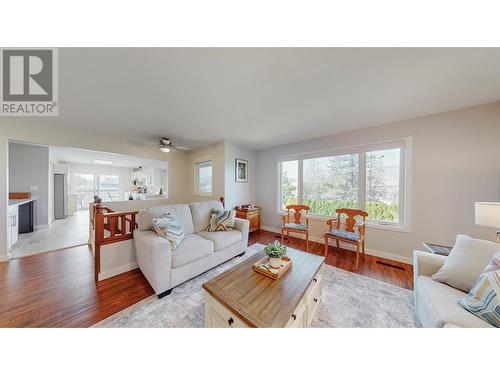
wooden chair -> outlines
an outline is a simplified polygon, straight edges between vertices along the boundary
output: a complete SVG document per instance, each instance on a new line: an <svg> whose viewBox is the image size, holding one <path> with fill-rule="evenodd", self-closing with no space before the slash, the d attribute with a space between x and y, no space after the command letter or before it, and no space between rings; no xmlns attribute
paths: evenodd
<svg viewBox="0 0 500 375"><path fill-rule="evenodd" d="M341 209L336 209L337 217L336 219L331 219L327 220L328 230L324 235L325 247L325 252L324 256L326 257L328 252L328 239L335 239L337 247L339 247L339 242L344 242L352 244L357 247L356 262L355 269L358 269L360 249L361 249L364 257L365 251L365 233L367 212L357 209L339 208ZM357 216L361 217L361 223L357 225L356 220ZM342 222L342 216L346 217L345 222ZM336 221L335 229L333 229L333 222ZM341 230L341 224L345 227Z"/></svg>
<svg viewBox="0 0 500 375"><path fill-rule="evenodd" d="M287 233L288 241L289 243L290 232L299 233L304 233L306 237L306 251L308 251L309 234L308 217L308 213L311 207L304 205L286 205L287 213L283 215L283 225L281 229L281 241L283 244L284 238L284 233ZM302 211L305 211L305 224L301 224ZM293 222L290 222L290 218L291 210L293 211Z"/></svg>

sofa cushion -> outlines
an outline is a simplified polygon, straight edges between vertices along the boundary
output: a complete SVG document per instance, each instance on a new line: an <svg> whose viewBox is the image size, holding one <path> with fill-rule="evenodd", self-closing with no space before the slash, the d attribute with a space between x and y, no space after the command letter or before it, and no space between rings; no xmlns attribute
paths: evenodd
<svg viewBox="0 0 500 375"><path fill-rule="evenodd" d="M500 327L500 253L496 253L490 263L479 278L476 284L471 290L469 294L458 302L459 305L475 315L496 327Z"/></svg>
<svg viewBox="0 0 500 375"><path fill-rule="evenodd" d="M213 241L215 248L215 252L226 248L238 242L242 241L242 232L235 230L229 231L219 231L213 232L203 231L196 234L208 240Z"/></svg>
<svg viewBox="0 0 500 375"><path fill-rule="evenodd" d="M214 243L199 236L195 234L191 234L186 236L176 249L172 253L172 268L176 268L195 261L214 253Z"/></svg>
<svg viewBox="0 0 500 375"><path fill-rule="evenodd" d="M224 209L220 201L207 201L205 202L201 202L191 203L189 206L191 211L194 233L205 231L208 225L211 213L213 209L220 211Z"/></svg>
<svg viewBox="0 0 500 375"><path fill-rule="evenodd" d="M457 235L456 242L449 255L446 259L444 264L438 272L432 276L433 280L444 283L468 293L475 284L477 280L496 252L500 251L500 244L496 244L490 241L475 239L465 235Z"/></svg>
<svg viewBox="0 0 500 375"><path fill-rule="evenodd" d="M181 225L185 234L193 234L193 223L191 213L191 211L188 204L177 204L175 205L168 205L156 206L148 208L143 209L139 211L137 222L138 224L138 229L142 231L147 230L153 230L153 218L162 216L167 213L172 213Z"/></svg>
<svg viewBox="0 0 500 375"><path fill-rule="evenodd" d="M415 288L417 313L423 326L428 327L440 328L448 324L452 324L461 327L492 327L487 323L479 318L458 306L457 301L466 296L466 293L442 283L437 282L426 276L419 276Z"/></svg>
<svg viewBox="0 0 500 375"><path fill-rule="evenodd" d="M167 213L157 218L153 218L153 228L156 233L161 236L165 238L171 245L172 249L176 249L184 238L184 234L182 226L176 219L172 213Z"/></svg>

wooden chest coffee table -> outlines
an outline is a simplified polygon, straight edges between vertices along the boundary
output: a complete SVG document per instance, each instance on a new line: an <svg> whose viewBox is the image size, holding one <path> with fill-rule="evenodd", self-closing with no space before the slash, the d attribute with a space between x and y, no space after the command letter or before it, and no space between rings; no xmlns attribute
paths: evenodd
<svg viewBox="0 0 500 375"><path fill-rule="evenodd" d="M289 248L287 254L292 260L292 266L279 280L273 280L254 271L253 264L265 256L263 250L218 276L203 285L205 292L205 327L290 327L294 328L309 327L321 301L322 295L322 272L325 257L319 256Z"/></svg>

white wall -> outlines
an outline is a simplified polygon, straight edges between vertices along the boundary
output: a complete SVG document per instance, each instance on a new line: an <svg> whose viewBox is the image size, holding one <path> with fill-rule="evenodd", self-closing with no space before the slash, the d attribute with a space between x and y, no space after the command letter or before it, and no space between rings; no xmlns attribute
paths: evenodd
<svg viewBox="0 0 500 375"><path fill-rule="evenodd" d="M31 192L33 197L37 198L35 205L35 227L43 227L49 225L49 149L45 146L39 146L15 143L9 143L9 192ZM32 188L38 189L32 191Z"/></svg>
<svg viewBox="0 0 500 375"><path fill-rule="evenodd" d="M367 229L366 246L375 254L402 261L410 261L413 249L420 248L423 241L453 245L456 234L465 233L476 237L494 240L495 230L474 225L474 201L500 201L500 102L493 103L406 121L283 146L257 152L256 191L256 203L263 207L263 226L276 229L280 228L280 216L277 211L277 157L289 154L302 153L410 136L412 137L412 150L410 212L411 229L409 233L371 228ZM324 221L311 221L312 237L320 238L326 228Z"/></svg>
<svg viewBox="0 0 500 375"><path fill-rule="evenodd" d="M48 207L49 225L55 220L54 215L54 164L58 162L52 151L49 146L49 161L48 192L49 190L48 197Z"/></svg>
<svg viewBox="0 0 500 375"><path fill-rule="evenodd" d="M225 142L225 194L224 194L226 206L228 208L244 204L255 203L255 191L256 177L255 173L256 159L256 152L229 142ZM243 159L248 161L248 183L236 182L235 177L235 159Z"/></svg>
<svg viewBox="0 0 500 375"><path fill-rule="evenodd" d="M8 140L14 140L46 145L73 147L99 151L130 155L152 159L156 159L160 156L158 150L151 147L145 142L136 142L133 136L129 139L101 131L93 132L55 125L51 122L51 118L37 118L36 120L25 118L0 117L0 261L7 260L6 238L7 218L8 186ZM178 153L169 156L169 202L176 203L186 201L186 190L184 182L186 178L186 153Z"/></svg>
<svg viewBox="0 0 500 375"><path fill-rule="evenodd" d="M186 178L187 183L182 185L185 187L185 202L189 202L213 200L217 200L225 195L225 146L223 141L209 146L196 149L187 153ZM195 162L204 157L212 157L213 167L212 196L200 196L195 194Z"/></svg>
<svg viewBox="0 0 500 375"><path fill-rule="evenodd" d="M222 142L208 146L196 149L189 152L187 156L186 171L187 169L186 197L185 202L212 200L217 200L221 197L225 198L226 207L231 207L242 204L254 203L255 197L255 162L256 152L229 142ZM195 194L195 162L206 157L211 157L213 162L213 192L211 196L199 196ZM249 161L249 183L239 183L235 181L235 158L245 159Z"/></svg>

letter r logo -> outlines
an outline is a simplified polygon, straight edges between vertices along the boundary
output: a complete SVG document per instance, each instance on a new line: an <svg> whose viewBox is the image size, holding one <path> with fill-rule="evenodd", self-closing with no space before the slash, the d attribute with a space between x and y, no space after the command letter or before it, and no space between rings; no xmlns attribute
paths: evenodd
<svg viewBox="0 0 500 375"><path fill-rule="evenodd" d="M4 49L2 54L3 78L2 82L3 102L12 101L20 102L31 101L36 101L41 102L53 100L53 50L34 50Z"/></svg>

